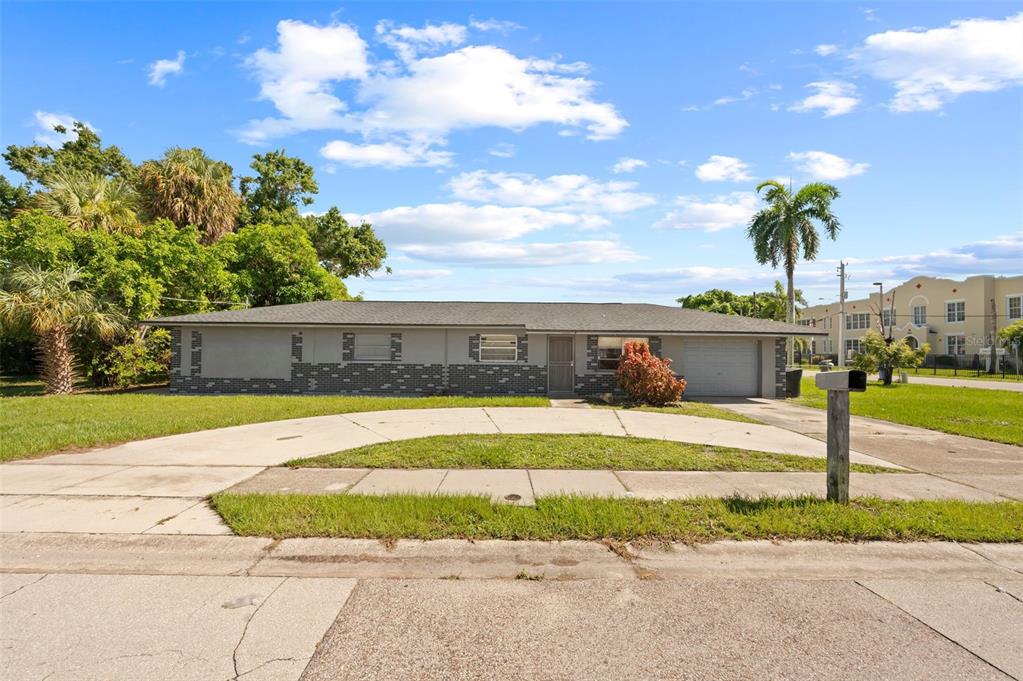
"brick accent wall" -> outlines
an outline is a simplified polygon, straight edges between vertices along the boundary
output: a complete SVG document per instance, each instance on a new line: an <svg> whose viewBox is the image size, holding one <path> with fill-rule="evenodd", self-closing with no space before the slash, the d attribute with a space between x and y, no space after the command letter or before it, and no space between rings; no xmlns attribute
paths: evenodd
<svg viewBox="0 0 1023 681"><path fill-rule="evenodd" d="M477 362L479 361L480 351L480 334L474 334L469 336L468 356L470 361Z"/></svg>
<svg viewBox="0 0 1023 681"><path fill-rule="evenodd" d="M586 355L585 362L586 370L589 372L597 371L598 367L598 336L592 335L588 335L586 338Z"/></svg>
<svg viewBox="0 0 1023 681"><path fill-rule="evenodd" d="M778 336L775 340L774 350L775 362L775 398L785 398L786 394L785 389L785 375L787 359L786 344L786 338Z"/></svg>
<svg viewBox="0 0 1023 681"><path fill-rule="evenodd" d="M192 330L190 338L190 347L191 357L190 376L197 377L201 374L202 340L202 335L200 331Z"/></svg>
<svg viewBox="0 0 1023 681"><path fill-rule="evenodd" d="M182 334L182 330L178 327L170 329L171 339L170 345L171 347L171 359L169 369L170 378L172 382L181 376L181 362L182 356L181 352Z"/></svg>
<svg viewBox="0 0 1023 681"><path fill-rule="evenodd" d="M291 354L293 362L302 362L303 358L303 341L302 332L297 332L291 335Z"/></svg>
<svg viewBox="0 0 1023 681"><path fill-rule="evenodd" d="M342 362L348 362L353 361L354 359L355 333L342 333Z"/></svg>
<svg viewBox="0 0 1023 681"><path fill-rule="evenodd" d="M657 336L652 336L648 338L649 342L650 353L657 357L662 357L662 341L661 337Z"/></svg>
<svg viewBox="0 0 1023 681"><path fill-rule="evenodd" d="M395 362L400 362L402 357L402 333L392 333L390 337L390 361Z"/></svg>

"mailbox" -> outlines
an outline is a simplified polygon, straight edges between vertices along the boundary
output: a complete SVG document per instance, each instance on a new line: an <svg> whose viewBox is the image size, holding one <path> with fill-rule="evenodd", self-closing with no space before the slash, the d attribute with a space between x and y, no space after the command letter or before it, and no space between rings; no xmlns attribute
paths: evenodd
<svg viewBox="0 0 1023 681"><path fill-rule="evenodd" d="M847 371L831 371L819 373L815 376L815 383L818 388L830 391L857 392L862 392L866 391L867 385L867 376L866 372L859 370L851 370Z"/></svg>

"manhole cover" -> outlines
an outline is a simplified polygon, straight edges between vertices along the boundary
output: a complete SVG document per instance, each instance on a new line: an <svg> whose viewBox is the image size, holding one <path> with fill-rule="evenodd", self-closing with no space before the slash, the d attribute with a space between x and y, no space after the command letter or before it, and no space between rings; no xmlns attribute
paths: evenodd
<svg viewBox="0 0 1023 681"><path fill-rule="evenodd" d="M288 440L301 438L303 436L299 435L296 435L292 436L286 436L277 438L278 441Z"/></svg>
<svg viewBox="0 0 1023 681"><path fill-rule="evenodd" d="M521 495L515 494L509 494L504 496L504 500L509 501L518 501L522 499Z"/></svg>

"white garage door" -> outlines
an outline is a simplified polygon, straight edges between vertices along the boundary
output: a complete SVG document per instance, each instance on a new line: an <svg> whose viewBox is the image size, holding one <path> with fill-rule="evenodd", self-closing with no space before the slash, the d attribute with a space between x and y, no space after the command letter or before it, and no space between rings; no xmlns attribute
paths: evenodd
<svg viewBox="0 0 1023 681"><path fill-rule="evenodd" d="M683 358L682 365L687 384L686 394L693 396L758 396L760 366L757 341L745 339L719 338L707 339L685 339L682 344Z"/></svg>

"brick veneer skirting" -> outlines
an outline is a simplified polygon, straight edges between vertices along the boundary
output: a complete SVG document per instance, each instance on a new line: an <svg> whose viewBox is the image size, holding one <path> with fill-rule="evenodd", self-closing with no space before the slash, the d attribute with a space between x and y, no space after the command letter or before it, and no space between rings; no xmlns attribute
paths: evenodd
<svg viewBox="0 0 1023 681"><path fill-rule="evenodd" d="M784 337L777 337L775 341L775 398L786 398L785 383L785 376L787 359L786 340Z"/></svg>

